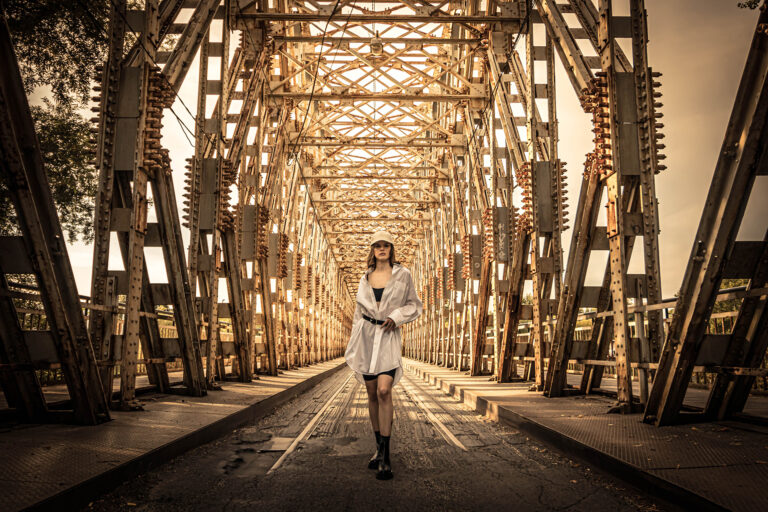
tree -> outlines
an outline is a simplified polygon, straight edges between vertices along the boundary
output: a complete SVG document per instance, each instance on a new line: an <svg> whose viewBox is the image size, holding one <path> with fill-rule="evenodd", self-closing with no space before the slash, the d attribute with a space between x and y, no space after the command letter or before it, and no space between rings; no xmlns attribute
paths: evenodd
<svg viewBox="0 0 768 512"><path fill-rule="evenodd" d="M742 299L730 299L716 302L715 303L711 312L715 313L737 311L741 305ZM748 285L749 280L745 279L722 279L720 286L721 290L740 287Z"/></svg>
<svg viewBox="0 0 768 512"><path fill-rule="evenodd" d="M63 228L71 241L81 238L89 241L92 237L93 200L96 188L96 172L90 164L89 124L78 111L85 108L89 100L91 81L97 65L103 62L107 45L105 28L107 23L109 1L75 0L64 2L57 0L5 0L4 4L0 0L10 31L27 95L43 93L46 97L39 105L33 105L31 109L47 175ZM0 182L0 233L16 233L16 220L4 185Z"/></svg>
<svg viewBox="0 0 768 512"><path fill-rule="evenodd" d="M72 110L72 106L56 105L45 99L41 106L32 106L31 109L49 184L57 207L62 228L66 231L70 243L80 238L87 241L92 239L92 229L94 198L96 187L96 171L88 162L91 156L88 152L89 142L89 123ZM0 182L0 233L17 233L15 215L5 185Z"/></svg>
<svg viewBox="0 0 768 512"><path fill-rule="evenodd" d="M58 104L81 107L87 103L90 93L90 81L94 74L96 65L103 62L107 46L106 32L109 0L72 0L63 2L59 0L4 0L5 16L14 41L14 47L27 93L31 94L37 87L50 87L53 102Z"/></svg>

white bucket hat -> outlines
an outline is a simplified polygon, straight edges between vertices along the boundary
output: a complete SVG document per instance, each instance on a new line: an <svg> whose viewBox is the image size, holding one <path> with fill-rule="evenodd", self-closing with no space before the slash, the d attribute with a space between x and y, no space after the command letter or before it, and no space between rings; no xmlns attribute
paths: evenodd
<svg viewBox="0 0 768 512"><path fill-rule="evenodd" d="M394 246L394 243L392 235L386 231L378 231L372 235L370 241L370 245L374 244L378 241L385 241Z"/></svg>

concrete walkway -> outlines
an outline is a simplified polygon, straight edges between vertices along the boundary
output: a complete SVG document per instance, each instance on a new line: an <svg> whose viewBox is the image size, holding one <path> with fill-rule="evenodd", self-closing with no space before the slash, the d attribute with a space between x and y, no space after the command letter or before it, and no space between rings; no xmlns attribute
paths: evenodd
<svg viewBox="0 0 768 512"><path fill-rule="evenodd" d="M213 391L200 398L176 395L150 394L138 397L145 410L136 412L112 412L112 421L96 426L56 425L18 425L0 432L0 510L5 512L28 508L61 510L88 503L88 497L104 492L113 486L195 447L215 439L239 426L268 414L276 407L310 388L345 366L343 358L281 373L278 377L263 376L251 383L224 382L221 391Z"/></svg>
<svg viewBox="0 0 768 512"><path fill-rule="evenodd" d="M745 511L767 510L768 501L768 428L750 423L727 421L659 428L642 423L640 414L627 415L607 414L614 401L609 398L595 395L548 399L539 393L528 392L529 383L494 383L486 376L473 377L437 366L405 359L406 368L431 385L460 400L491 419L508 424L553 444L559 448L626 479L642 489L675 501L687 508ZM753 402L753 409L763 410L763 396Z"/></svg>

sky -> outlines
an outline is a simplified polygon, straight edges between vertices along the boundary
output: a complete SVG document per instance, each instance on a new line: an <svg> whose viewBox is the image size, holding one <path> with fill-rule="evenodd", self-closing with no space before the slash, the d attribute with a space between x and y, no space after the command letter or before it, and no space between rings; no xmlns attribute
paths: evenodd
<svg viewBox="0 0 768 512"><path fill-rule="evenodd" d="M649 63L654 70L662 73L664 139L667 169L657 176L656 183L660 220L660 254L663 297L672 297L680 286L719 152L756 23L757 11L737 8L737 0L646 0L649 40ZM562 67L556 72L558 112L560 127L560 158L568 163L568 181L571 219L575 212L585 154L592 149L589 117L582 110ZM185 159L192 155L193 148L171 113L165 112L162 144L170 150L177 194L183 189ZM758 197L768 198L768 176L758 178L739 239L762 239L768 214L768 201L757 201ZM68 246L79 293L90 294L92 246L77 242ZM197 65L196 60L180 91L173 109L189 129L195 125L188 110L194 111L196 103ZM160 248L146 251L150 277L153 282L166 282ZM587 285L601 282L605 260L591 262ZM642 270L642 255L635 253L629 272L634 273ZM110 268L121 268L116 248L113 244ZM569 229L562 238L567 251L572 233Z"/></svg>

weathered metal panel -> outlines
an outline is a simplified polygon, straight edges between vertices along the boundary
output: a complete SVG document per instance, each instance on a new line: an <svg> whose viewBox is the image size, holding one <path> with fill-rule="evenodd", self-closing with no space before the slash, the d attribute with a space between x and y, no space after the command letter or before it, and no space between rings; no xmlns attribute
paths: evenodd
<svg viewBox="0 0 768 512"><path fill-rule="evenodd" d="M462 266L462 254L458 253L453 253L454 263L454 277L453 275L454 283L454 290L463 290L464 286L464 279L461 272Z"/></svg>
<svg viewBox="0 0 768 512"><path fill-rule="evenodd" d="M33 330L29 331L23 331L24 340L28 348L30 357L33 363L56 363L60 362L58 356L53 336L50 331L44 331Z"/></svg>
<svg viewBox="0 0 768 512"><path fill-rule="evenodd" d="M579 308L596 308L598 304L599 300L599 296L602 289L600 286L584 286L581 291L579 303Z"/></svg>
<svg viewBox="0 0 768 512"><path fill-rule="evenodd" d="M17 236L0 236L0 266L6 274L34 274L34 269L28 255L24 242L23 237Z"/></svg>
<svg viewBox="0 0 768 512"><path fill-rule="evenodd" d="M145 235L144 246L147 247L161 247L165 244L160 234L160 229L157 223L147 223L147 230Z"/></svg>
<svg viewBox="0 0 768 512"><path fill-rule="evenodd" d="M695 359L695 365L718 366L722 364L731 338L731 334L708 334L704 336Z"/></svg>
<svg viewBox="0 0 768 512"><path fill-rule="evenodd" d="M128 208L111 207L110 218L110 230L117 232L129 232L131 225L131 219L132 209Z"/></svg>
<svg viewBox="0 0 768 512"><path fill-rule="evenodd" d="M748 278L753 275L765 248L766 243L762 241L736 241L730 253L726 258L722 276L723 279L743 279Z"/></svg>
<svg viewBox="0 0 768 512"><path fill-rule="evenodd" d="M592 229L592 233L590 239L590 243L589 250L594 251L596 250L607 251L609 250L609 245L607 235L607 226L594 226Z"/></svg>
<svg viewBox="0 0 768 512"><path fill-rule="evenodd" d="M471 265L471 274L474 279L479 279L481 275L482 255L483 240L482 235L471 235L471 248L472 252Z"/></svg>
<svg viewBox="0 0 768 512"><path fill-rule="evenodd" d="M505 263L509 260L510 254L510 241L509 218L509 209L506 207L494 207L494 230L496 233L497 240L495 257L497 261Z"/></svg>
<svg viewBox="0 0 768 512"><path fill-rule="evenodd" d="M156 305L172 305L174 302L171 295L170 289L168 283L150 283L152 295L153 300Z"/></svg>
<svg viewBox="0 0 768 512"><path fill-rule="evenodd" d="M178 338L161 338L161 343L163 348L163 352L166 357L180 357L182 356L179 342Z"/></svg>
<svg viewBox="0 0 768 512"><path fill-rule="evenodd" d="M539 233L551 233L554 229L554 217L551 175L552 177L552 163L548 161L534 162L533 168L535 188L534 193L536 203L539 228Z"/></svg>
<svg viewBox="0 0 768 512"><path fill-rule="evenodd" d="M634 73L629 72L625 73L616 73L617 122L618 136L621 150L619 156L621 172L623 176L640 175L641 169L638 126L637 121L637 112L636 89Z"/></svg>

